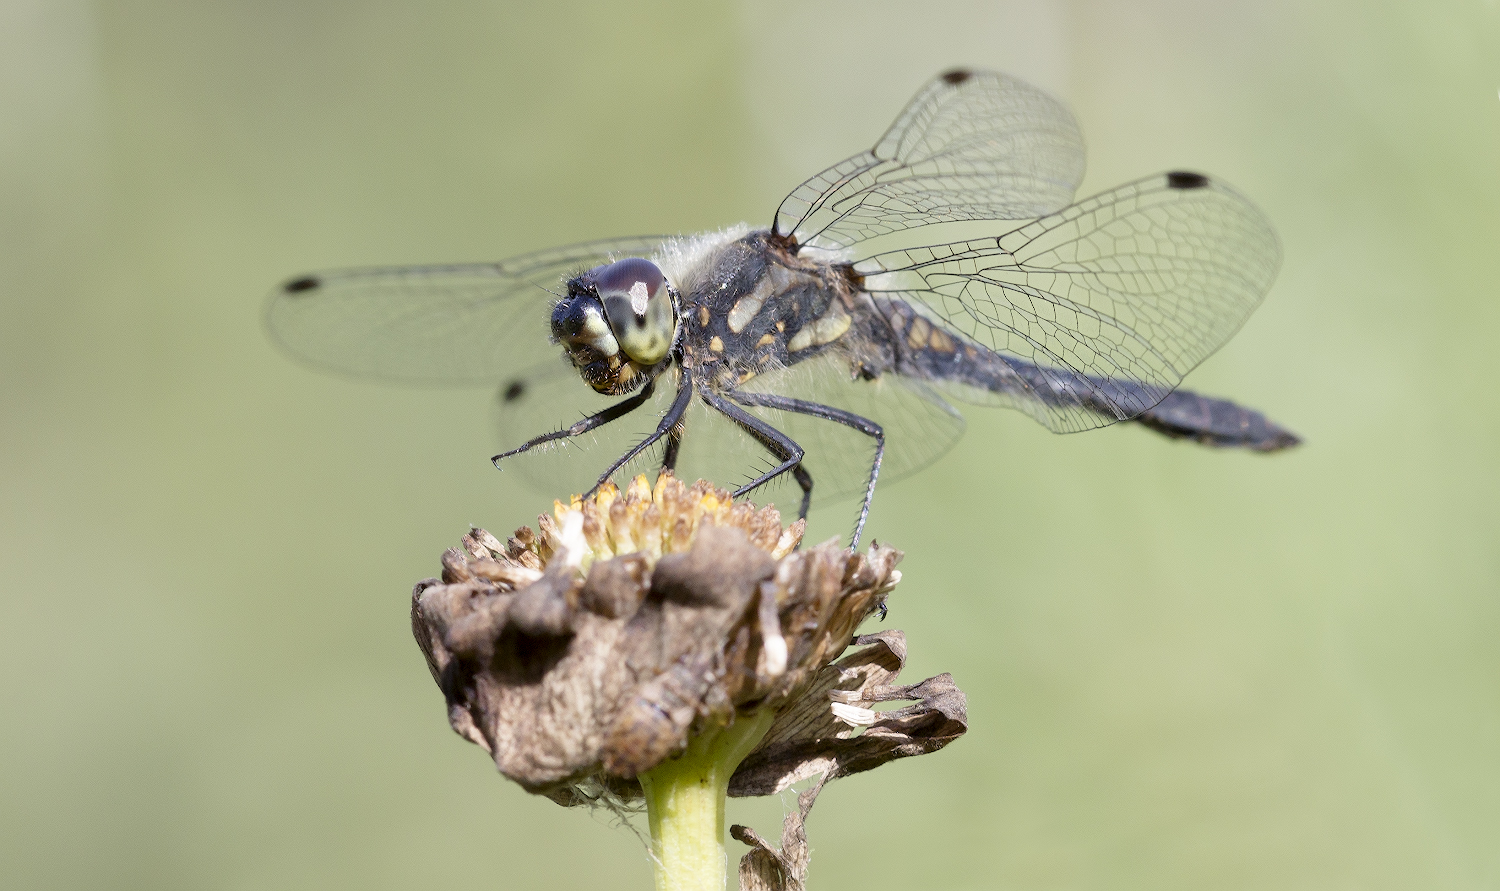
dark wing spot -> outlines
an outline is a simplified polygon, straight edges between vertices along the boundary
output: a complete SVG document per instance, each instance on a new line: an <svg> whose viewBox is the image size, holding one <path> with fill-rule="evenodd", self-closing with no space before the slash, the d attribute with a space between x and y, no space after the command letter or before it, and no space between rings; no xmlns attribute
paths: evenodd
<svg viewBox="0 0 1500 891"><path fill-rule="evenodd" d="M511 403L522 397L526 392L526 384L520 380L516 380L511 382L502 389L501 398L502 403Z"/></svg>
<svg viewBox="0 0 1500 891"><path fill-rule="evenodd" d="M963 83L971 78L973 74L970 70L964 69L953 69L942 74L941 77L944 82L950 85L957 85Z"/></svg>
<svg viewBox="0 0 1500 891"><path fill-rule="evenodd" d="M320 280L314 276L305 276L286 282L282 289L287 293L299 293L304 292L318 288L321 284Z"/></svg>
<svg viewBox="0 0 1500 891"><path fill-rule="evenodd" d="M1167 184L1170 188L1188 190L1206 187L1209 182L1208 177L1200 173L1181 171L1167 172Z"/></svg>

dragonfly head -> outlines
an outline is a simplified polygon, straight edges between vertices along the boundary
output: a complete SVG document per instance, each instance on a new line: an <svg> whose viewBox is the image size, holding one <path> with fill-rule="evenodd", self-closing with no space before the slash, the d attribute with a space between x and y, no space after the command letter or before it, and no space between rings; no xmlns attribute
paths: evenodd
<svg viewBox="0 0 1500 891"><path fill-rule="evenodd" d="M629 392L643 384L650 370L667 359L675 339L677 323L676 293L657 266L646 259L632 258L597 267L568 281L568 295L554 307L551 323L553 338L564 347L583 378L597 391L611 396Z"/></svg>

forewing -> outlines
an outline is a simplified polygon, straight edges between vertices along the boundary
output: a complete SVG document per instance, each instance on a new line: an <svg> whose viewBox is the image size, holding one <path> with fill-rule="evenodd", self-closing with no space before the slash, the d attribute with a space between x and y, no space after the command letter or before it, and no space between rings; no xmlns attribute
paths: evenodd
<svg viewBox="0 0 1500 891"><path fill-rule="evenodd" d="M665 238L660 235L598 241L523 255L500 263L341 270L315 273L288 280L270 296L264 317L272 339L291 356L322 369L360 377L407 383L490 386L561 353L551 342L548 322L555 297L566 278L599 264L629 256L652 257Z"/></svg>
<svg viewBox="0 0 1500 891"><path fill-rule="evenodd" d="M1085 169L1083 143L1076 120L1065 106L1037 88L1001 74L985 71L955 71L939 76L920 91L874 148L838 163L805 182L784 199L776 214L775 232L795 235L800 245L837 250L880 235L937 222L1028 219L1051 213L1070 203Z"/></svg>
<svg viewBox="0 0 1500 891"><path fill-rule="evenodd" d="M1265 295L1280 263L1279 245L1267 220L1249 201L1227 186L1198 174L1171 173L1138 180L992 238L882 253L854 264L869 292L908 300L972 344L990 350L1013 364L1007 383L991 392L947 383L939 385L962 399L1021 407L1055 432L1082 430L1137 416L1160 400L1194 367L1231 337Z"/></svg>

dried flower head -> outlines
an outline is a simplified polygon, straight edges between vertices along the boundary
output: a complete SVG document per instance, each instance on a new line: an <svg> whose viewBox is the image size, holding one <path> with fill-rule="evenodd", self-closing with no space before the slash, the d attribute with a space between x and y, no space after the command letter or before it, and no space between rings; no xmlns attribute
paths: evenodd
<svg viewBox="0 0 1500 891"><path fill-rule="evenodd" d="M622 492L608 485L592 498L573 498L504 542L477 528L443 555L443 578L424 581L413 590L412 619L415 636L446 699L453 729L490 752L502 774L565 805L583 802L578 790L604 788L625 799L641 796L640 776L685 749L693 737L757 717L755 745L729 782L729 794L770 794L806 776L854 773L894 758L938 749L965 730L964 697L945 674L913 687L891 687L906 649L899 631L857 640L870 645L835 664L863 620L881 608L900 578L898 550L875 545L863 556L831 543L799 550L804 521L784 527L776 510L733 501L726 492L701 481L689 486L664 473L653 486L639 476ZM919 700L907 709L876 713L874 702L899 698Z"/></svg>

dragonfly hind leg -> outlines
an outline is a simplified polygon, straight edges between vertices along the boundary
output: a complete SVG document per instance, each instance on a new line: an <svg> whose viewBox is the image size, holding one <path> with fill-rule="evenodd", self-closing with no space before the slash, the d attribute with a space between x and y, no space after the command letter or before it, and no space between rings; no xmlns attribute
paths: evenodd
<svg viewBox="0 0 1500 891"><path fill-rule="evenodd" d="M870 437L875 441L875 451L859 515L851 540L850 550L857 549L872 504L874 492L883 460L885 437L882 427L869 419L846 411L822 404L759 392L733 391L729 397L742 404L769 408L802 414L842 424Z"/></svg>
<svg viewBox="0 0 1500 891"><path fill-rule="evenodd" d="M809 508L813 483L811 476L801 464L805 451L801 446L785 434L730 401L706 390L700 390L700 395L708 405L737 425L774 455L780 463L739 488L732 494L737 497L745 494L784 473L790 472L803 491L798 515L799 519L805 519Z"/></svg>

